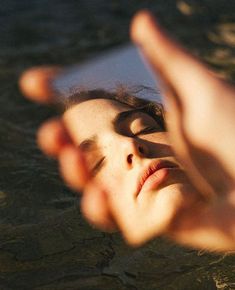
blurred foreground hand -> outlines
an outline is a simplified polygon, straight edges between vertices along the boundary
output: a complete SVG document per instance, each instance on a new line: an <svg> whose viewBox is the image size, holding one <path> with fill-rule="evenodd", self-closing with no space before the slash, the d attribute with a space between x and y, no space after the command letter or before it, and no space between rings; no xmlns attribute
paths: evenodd
<svg viewBox="0 0 235 290"><path fill-rule="evenodd" d="M122 232L127 242L133 245L139 245L159 234L164 234L183 244L198 248L216 251L235 251L235 245L235 134L235 88L217 77L206 67L177 43L169 38L165 32L157 24L149 12L144 11L139 13L134 17L131 27L131 37L133 41L141 50L152 67L157 79L161 80L166 100L168 129L175 153L198 192L208 200L207 204L193 206L189 213L182 211L174 222L164 228L152 230L145 221L145 217L137 212L135 222L126 224L124 217L130 210L131 206L127 204L114 204L106 191L91 181L83 156L72 143L61 120L57 118L49 121L42 125L38 132L38 143L41 149L47 154L55 157L59 160L61 173L69 186L77 190L83 189L82 204L82 211L89 222L104 230L113 230L117 228ZM26 97L36 102L49 103L56 102L56 95L52 86L52 80L56 78L61 71L58 67L43 67L29 69L21 77L19 82L21 90ZM142 223L145 230L140 230Z"/></svg>

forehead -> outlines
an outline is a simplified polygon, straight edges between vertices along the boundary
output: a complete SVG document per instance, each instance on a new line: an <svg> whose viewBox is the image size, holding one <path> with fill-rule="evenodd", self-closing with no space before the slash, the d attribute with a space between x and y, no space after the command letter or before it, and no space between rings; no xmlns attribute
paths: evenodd
<svg viewBox="0 0 235 290"><path fill-rule="evenodd" d="M75 120L86 121L91 118L94 119L101 119L109 117L111 118L120 112L131 109L131 107L114 100L102 99L93 99L91 100L85 101L80 103L73 106L65 112L63 118L66 119L73 118L75 122Z"/></svg>
<svg viewBox="0 0 235 290"><path fill-rule="evenodd" d="M116 111L125 110L131 107L120 102L115 100L103 99L92 99L90 100L84 101L73 106L65 112L65 115L68 111L73 112L71 111L82 112L88 111L91 112L96 112L103 111L104 108L115 112Z"/></svg>
<svg viewBox="0 0 235 290"><path fill-rule="evenodd" d="M93 99L91 100L85 101L73 106L64 113L63 118L65 124L68 129L71 136L73 140L77 143L78 139L87 137L87 135L95 134L111 125L113 120L117 114L123 111L131 110L131 107L114 100L102 99Z"/></svg>

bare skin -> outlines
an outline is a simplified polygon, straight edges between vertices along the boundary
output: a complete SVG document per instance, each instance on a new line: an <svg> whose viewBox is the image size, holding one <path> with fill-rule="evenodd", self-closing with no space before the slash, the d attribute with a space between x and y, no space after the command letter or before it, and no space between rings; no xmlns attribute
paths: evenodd
<svg viewBox="0 0 235 290"><path fill-rule="evenodd" d="M153 232L153 226L145 227L141 233L138 228L145 213L140 214L133 209L134 223L129 223L128 230L126 217L131 208L123 203L113 203L107 190L91 181L89 172L83 157L68 136L63 123L60 119L55 119L43 124L38 133L38 143L45 153L58 158L62 174L68 185L77 190L83 189L82 210L87 219L101 229L112 230L118 226L129 244L138 245L155 236L164 233L180 243L199 248L205 248L217 251L235 251L235 245L235 156L233 152L235 144L235 134L233 134L235 121L235 88L222 80L218 79L209 69L183 49L179 44L171 40L167 35L155 22L148 12L143 11L137 14L133 20L131 27L131 37L135 44L140 47L156 74L156 78L162 77L168 113L167 124L173 149L178 159L185 169L192 183L198 191L198 195L206 199L207 203L196 203L192 206L191 211L183 210L177 213L177 219L163 228L159 225ZM53 102L55 96L53 90L50 86L50 81L58 75L58 68L44 68L31 69L24 74L20 81L20 87L27 97L36 101L47 103ZM32 86L32 79L37 85Z"/></svg>

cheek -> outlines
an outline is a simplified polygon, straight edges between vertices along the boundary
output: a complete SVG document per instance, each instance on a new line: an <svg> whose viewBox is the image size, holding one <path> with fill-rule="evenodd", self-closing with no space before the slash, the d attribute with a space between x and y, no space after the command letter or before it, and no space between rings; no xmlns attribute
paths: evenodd
<svg viewBox="0 0 235 290"><path fill-rule="evenodd" d="M136 178L117 168L113 168L108 167L104 168L103 168L96 178L97 182L108 192L112 193L113 194L118 193L118 194L130 192L130 194L134 191L133 186L136 182Z"/></svg>
<svg viewBox="0 0 235 290"><path fill-rule="evenodd" d="M98 182L105 190L113 192L120 191L123 189L124 181L124 179L118 171L107 167L108 168L103 168L101 172L97 175L96 179Z"/></svg>

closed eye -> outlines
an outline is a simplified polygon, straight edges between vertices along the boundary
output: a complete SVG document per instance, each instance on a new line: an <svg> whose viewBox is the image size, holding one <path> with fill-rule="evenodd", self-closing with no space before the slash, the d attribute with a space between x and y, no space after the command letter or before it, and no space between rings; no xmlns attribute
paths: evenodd
<svg viewBox="0 0 235 290"><path fill-rule="evenodd" d="M133 134L136 136L145 134L149 134L154 132L159 131L159 128L153 126L149 126L141 130L136 133Z"/></svg>
<svg viewBox="0 0 235 290"><path fill-rule="evenodd" d="M97 174L104 164L105 157L102 157L93 167L91 170L91 173L93 177Z"/></svg>

